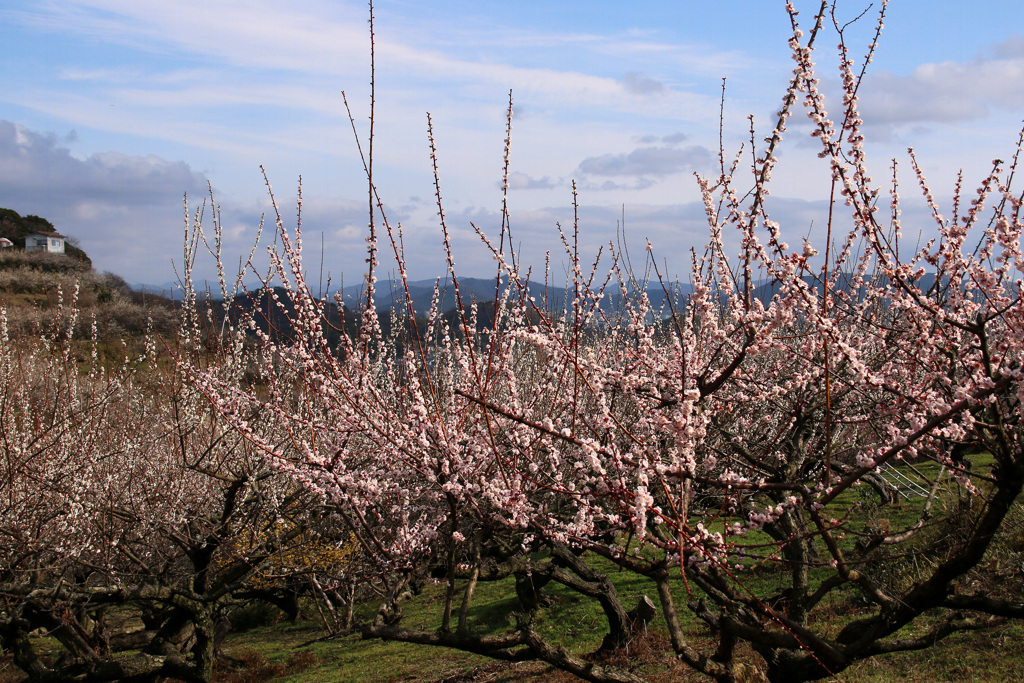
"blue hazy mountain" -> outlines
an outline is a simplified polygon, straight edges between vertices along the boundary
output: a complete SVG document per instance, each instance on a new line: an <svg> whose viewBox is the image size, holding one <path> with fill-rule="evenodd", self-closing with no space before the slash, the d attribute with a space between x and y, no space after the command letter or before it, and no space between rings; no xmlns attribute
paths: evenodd
<svg viewBox="0 0 1024 683"><path fill-rule="evenodd" d="M408 283L409 297L417 314L426 314L433 303L436 285L440 311L445 312L457 307L457 299L454 285L450 279L412 281ZM522 295L533 297L535 305L553 311L565 307L575 294L570 288L550 285L540 282L527 282L522 291L513 291L511 299L516 300ZM496 280L492 278L458 278L458 289L464 305L493 303L496 295ZM405 310L405 292L401 285L391 282L379 282L376 288L375 300L379 309L384 310L393 308ZM609 283L601 300L602 311L611 312L621 307L623 297L617 283ZM668 316L666 289L659 284L647 286L647 294L655 310L665 309ZM366 292L363 284L343 288L344 303L351 308L358 308ZM688 284L675 283L667 288L673 295L673 303L677 306L683 306L693 288ZM503 278L499 292L504 293L506 282Z"/></svg>
<svg viewBox="0 0 1024 683"><path fill-rule="evenodd" d="M408 290L415 313L425 315L432 304L436 283L440 310L446 312L456 308L456 294L451 279L410 281ZM653 309L666 317L670 315L673 306L677 312L684 309L693 289L691 283L662 283L647 283L646 292ZM575 293L565 287L546 285L542 282L531 282L526 285L525 294L533 297L539 307L555 312L566 306ZM459 278L459 289L464 305L493 303L495 299L495 278ZM405 291L394 283L383 282L378 284L375 298L379 310L397 309L405 310ZM751 290L752 297L767 305L782 292L779 282L761 279ZM607 313L619 310L624 302L618 283L608 283L601 301L601 309ZM351 308L359 308L365 291L361 284L344 288L344 304ZM852 276L843 273L836 281L837 289L853 294ZM926 272L916 283L924 292L935 285L935 274ZM809 274L802 279L821 296L823 285ZM630 285L626 290L632 298L638 288ZM727 296L724 292L719 295L723 302ZM864 292L858 292L853 298L860 298ZM518 292L513 292L513 300L519 296ZM503 279L501 291L505 290Z"/></svg>

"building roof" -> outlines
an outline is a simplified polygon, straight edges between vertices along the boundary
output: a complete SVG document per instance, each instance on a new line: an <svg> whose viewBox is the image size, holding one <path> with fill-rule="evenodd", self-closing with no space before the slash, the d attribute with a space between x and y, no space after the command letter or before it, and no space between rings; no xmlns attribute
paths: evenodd
<svg viewBox="0 0 1024 683"><path fill-rule="evenodd" d="M39 235L49 237L55 237L63 239L67 237L56 232L42 231L35 231L28 236Z"/></svg>

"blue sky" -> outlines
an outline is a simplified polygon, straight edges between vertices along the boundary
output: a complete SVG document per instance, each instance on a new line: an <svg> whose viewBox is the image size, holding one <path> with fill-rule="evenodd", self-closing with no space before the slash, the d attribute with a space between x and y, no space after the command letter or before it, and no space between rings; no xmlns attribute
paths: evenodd
<svg viewBox="0 0 1024 683"><path fill-rule="evenodd" d="M685 277L685 253L703 244L706 231L693 172L712 172L717 152L721 78L726 77L725 144L730 155L749 137L747 115L767 134L793 66L787 53L788 22L782 1L517 2L377 0L376 9L377 100L376 179L393 223L402 222L411 277L426 278L444 272L426 134L426 111L433 115L443 193L460 271L473 277L493 274L493 264L477 243L469 222L496 235L507 93L515 97L510 204L515 237L526 262L542 265L545 250L559 251L555 222L572 225L571 182L579 185L582 247L589 260L625 217L626 237L638 250L648 237L673 274ZM365 182L340 92L345 90L363 136L368 116L369 47L366 4L344 0L283 2L218 0L58 0L38 2L0 1L0 69L0 206L47 217L91 254L96 266L137 282L158 283L173 279L172 260L181 265L182 197L201 202L209 181L222 210L229 261L245 252L268 201L259 166L265 166L287 222L293 222L297 177L303 178L303 223L311 270L318 270L323 240L325 272L352 285L363 271L366 216ZM907 169L906 147L914 146L939 196L949 196L958 168L974 188L993 158L1011 155L1024 113L1024 5L1001 0L984 3L895 1L890 5L878 51L862 95L874 176L881 181L893 156ZM772 211L796 242L823 225L828 176L795 118L774 179ZM835 35L829 32L816 59L827 91L835 92ZM877 3L847 35L856 55L862 56L877 13ZM921 216L909 175L903 180L909 218ZM839 17L849 21L868 5L840 0ZM817 2L796 1L806 23Z"/></svg>

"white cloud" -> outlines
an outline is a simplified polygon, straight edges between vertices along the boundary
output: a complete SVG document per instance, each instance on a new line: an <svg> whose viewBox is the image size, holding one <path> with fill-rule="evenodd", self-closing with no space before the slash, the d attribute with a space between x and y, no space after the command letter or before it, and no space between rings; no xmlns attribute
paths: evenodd
<svg viewBox="0 0 1024 683"><path fill-rule="evenodd" d="M1024 35L1015 35L1003 41L993 44L990 49L992 53L996 58L1003 59L1011 59L1024 57Z"/></svg>
<svg viewBox="0 0 1024 683"><path fill-rule="evenodd" d="M0 121L0 185L8 197L17 197L27 202L46 203L56 206L72 206L84 198L109 198L123 205L147 205L171 195L181 196L183 192L205 192L206 180L183 162L171 162L155 156L130 156L116 152L94 154L83 160L73 157L68 148L62 147L56 135L38 133L8 121Z"/></svg>
<svg viewBox="0 0 1024 683"><path fill-rule="evenodd" d="M154 82L152 69L64 69L68 78L108 77L119 83L134 75L148 84L140 96L158 98L165 104L233 102L256 102L269 97L279 105L305 106L312 97L302 92L302 83L315 81L321 93L323 75L336 79L338 89L364 84L369 74L369 44L364 7L358 4L309 2L286 6L264 0L224 0L213 4L196 0L153 4L122 0L65 0L43 4L37 11L16 13L18 20L41 29L85 34L148 53L178 52L182 61L203 60L211 74L193 72L193 90L170 89L163 93L152 84L174 80L162 75ZM404 79L417 79L421 85L440 84L459 87L496 86L539 97L545 102L582 107L595 104L627 111L642 111L621 96L623 86L635 93L652 93L666 88L661 81L635 71L618 79L575 69L520 66L508 59L484 60L453 38L458 35L456 28L439 35L430 30L444 25L426 19L408 27L378 18L376 49L379 74L387 74L383 87L416 87ZM703 59L716 66L737 61L735 56L721 57L718 53L653 43L635 39L614 41L625 49L659 53L684 51L692 67L704 69ZM607 50L607 36L576 35L553 32L532 37L535 43L562 51L569 43ZM492 27L475 40L500 54L502 40L513 46L523 42L521 35ZM261 75L240 86L238 75L214 78L213 73L230 74L233 69L260 69ZM693 95L687 97L688 108L698 104ZM196 17L202 17L201 30L197 30ZM319 109L328 98L319 97ZM703 104L713 108L714 98ZM676 97L675 112L682 110Z"/></svg>
<svg viewBox="0 0 1024 683"><path fill-rule="evenodd" d="M993 46L990 51L993 56L982 56L968 62L951 61L921 64L910 75L901 76L886 72L869 73L864 83L861 99L862 116L872 125L887 124L946 123L976 120L987 117L992 109L1017 110L1024 108L1024 38L1017 37Z"/></svg>
<svg viewBox="0 0 1024 683"><path fill-rule="evenodd" d="M509 174L508 184L510 189L521 190L553 189L563 185L562 181L558 180L553 180L548 176L537 178L518 172L513 172Z"/></svg>
<svg viewBox="0 0 1024 683"><path fill-rule="evenodd" d="M136 156L115 152L100 153L77 159L56 135L37 132L0 119L0 206L26 214L37 214L51 221L59 231L77 238L98 269L114 271L132 281L157 284L174 279L172 259L181 267L183 242L183 196L187 193L191 214L205 202L206 227L212 229L207 180L183 162L167 160L154 155ZM303 226L310 261L319 263L320 233L324 234L324 274L361 273L368 211L363 202L318 197L304 205ZM240 254L247 254L263 212L270 213L263 241L273 242L271 206L265 201L259 206L241 206L229 200L221 207L229 269ZM283 196L278 201L284 221L294 221L294 199ZM213 278L213 263L204 257L197 274L202 278ZM388 209L395 222L408 215L400 209ZM256 258L265 261L264 251L259 250Z"/></svg>
<svg viewBox="0 0 1024 683"><path fill-rule="evenodd" d="M645 96L661 94L665 89L664 84L639 72L632 71L624 74L620 80L626 91L630 93Z"/></svg>
<svg viewBox="0 0 1024 683"><path fill-rule="evenodd" d="M697 145L682 147L667 145L658 147L652 146L640 147L628 153L618 154L608 154L584 159L579 166L579 171L588 176L650 176L661 177L677 173L708 170L714 162L715 157L707 148Z"/></svg>

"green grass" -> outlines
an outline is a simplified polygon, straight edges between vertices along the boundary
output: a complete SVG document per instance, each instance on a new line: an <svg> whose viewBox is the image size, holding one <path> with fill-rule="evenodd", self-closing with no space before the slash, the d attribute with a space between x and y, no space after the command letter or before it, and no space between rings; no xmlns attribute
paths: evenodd
<svg viewBox="0 0 1024 683"><path fill-rule="evenodd" d="M511 665L452 650L364 640L354 636L302 645L321 634L315 624L306 623L261 629L231 637L225 653L251 663L261 660L286 667L268 678L244 677L249 671L220 671L217 680L226 683L241 683L245 681L271 680L283 683L309 683L331 681L340 683L465 681L563 683L574 679L537 662ZM927 650L881 656L857 664L833 679L853 683L972 681L1020 681L1024 670L1024 653L1018 645L1024 637L1024 624L1010 623L983 633L965 633L952 636ZM706 680L682 666L647 656L648 665L642 670L653 680L692 681ZM308 653L310 664L297 667L287 666L297 653Z"/></svg>
<svg viewBox="0 0 1024 683"><path fill-rule="evenodd" d="M321 681L335 681L339 683L380 680L419 680L425 671L438 674L448 671L452 673L488 663L487 659L464 653L431 649L407 644L361 639L357 636L347 636L330 640L319 640L324 634L316 623L302 622L295 625L281 625L253 630L228 639L224 653L249 665L261 658L267 662L286 666L285 673L265 679L297 683L311 683ZM221 670L218 681L236 681L251 680L240 676L238 671ZM297 653L306 653L306 666L293 666ZM383 679L380 672L388 672Z"/></svg>

